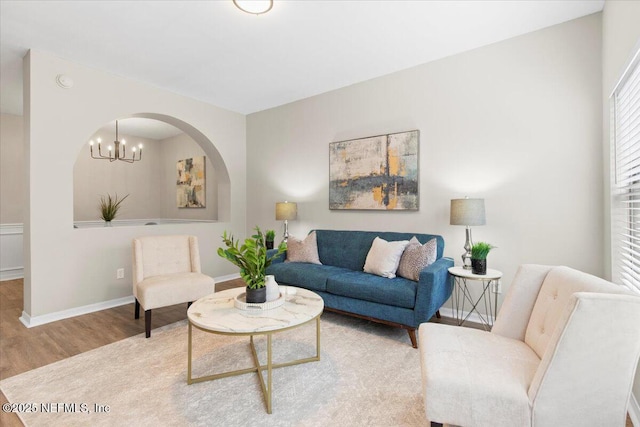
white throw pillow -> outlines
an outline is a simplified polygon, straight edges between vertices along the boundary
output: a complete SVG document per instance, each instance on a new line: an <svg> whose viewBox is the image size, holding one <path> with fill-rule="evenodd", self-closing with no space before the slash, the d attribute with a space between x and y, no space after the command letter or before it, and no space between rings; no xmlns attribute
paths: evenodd
<svg viewBox="0 0 640 427"><path fill-rule="evenodd" d="M400 259L406 246L408 245L409 241L395 241L389 242L376 236L373 242L367 256L364 268L365 272L389 278L395 278Z"/></svg>

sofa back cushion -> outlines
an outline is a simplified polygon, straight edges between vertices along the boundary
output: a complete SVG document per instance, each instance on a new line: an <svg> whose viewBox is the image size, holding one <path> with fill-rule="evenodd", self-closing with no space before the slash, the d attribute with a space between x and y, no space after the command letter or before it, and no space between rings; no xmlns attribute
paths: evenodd
<svg viewBox="0 0 640 427"><path fill-rule="evenodd" d="M414 235L423 244L427 242L431 239L437 239L437 260L443 256L444 246L444 241L442 237L438 235L413 233L390 232L353 231L347 230L315 230L317 239L319 257L322 264L335 266L345 268L356 271L363 271L367 255L375 238L378 237L387 241L393 241L410 240Z"/></svg>
<svg viewBox="0 0 640 427"><path fill-rule="evenodd" d="M627 293L622 287L592 275L566 267L560 266L550 270L543 281L530 317L525 336L525 341L536 353L542 359L554 332L565 310L569 308L569 302L571 295L578 292L615 293Z"/></svg>

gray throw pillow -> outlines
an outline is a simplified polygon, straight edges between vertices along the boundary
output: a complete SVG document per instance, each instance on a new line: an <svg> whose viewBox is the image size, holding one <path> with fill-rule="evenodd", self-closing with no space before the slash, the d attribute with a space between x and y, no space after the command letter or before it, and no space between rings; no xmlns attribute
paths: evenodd
<svg viewBox="0 0 640 427"><path fill-rule="evenodd" d="M437 251L437 239L432 239L423 245L422 245L415 236L410 241L409 245L405 249L400 261L397 271L398 275L405 278L416 281L419 281L419 275L422 269L436 261Z"/></svg>
<svg viewBox="0 0 640 427"><path fill-rule="evenodd" d="M316 233L313 231L302 241L294 237L290 236L287 242L287 257L286 262L303 262L317 264L321 264L318 253Z"/></svg>

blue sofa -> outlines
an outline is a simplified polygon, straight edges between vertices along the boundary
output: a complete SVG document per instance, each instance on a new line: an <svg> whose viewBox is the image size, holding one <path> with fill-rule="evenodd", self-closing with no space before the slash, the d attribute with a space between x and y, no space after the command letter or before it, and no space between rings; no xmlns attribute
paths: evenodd
<svg viewBox="0 0 640 427"><path fill-rule="evenodd" d="M284 262L286 254L275 259L267 269L266 273L274 276L278 284L295 286L312 290L323 298L326 310L342 313L406 329L409 334L413 347L417 348L417 344L415 331L418 326L437 314L439 309L452 294L453 281L448 273L448 268L454 266L453 259L443 257L444 241L440 235L409 233L330 230L316 230L319 259L322 264ZM437 260L421 272L418 282L399 277L391 279L363 272L365 261L373 241L376 236L388 241L410 240L414 235L423 244L433 238L437 239Z"/></svg>

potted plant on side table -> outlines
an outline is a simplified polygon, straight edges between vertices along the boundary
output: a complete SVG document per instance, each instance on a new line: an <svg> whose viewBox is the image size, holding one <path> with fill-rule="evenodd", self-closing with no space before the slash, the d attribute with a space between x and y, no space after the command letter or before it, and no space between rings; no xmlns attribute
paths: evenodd
<svg viewBox="0 0 640 427"><path fill-rule="evenodd" d="M240 268L240 275L245 282L246 286L246 303L264 303L266 300L265 273L266 269L271 263L272 259L283 254L286 250L286 245L284 242L280 244L277 251L271 256L267 257L267 250L265 242L265 236L257 225L255 228L256 233L249 238L245 239L243 245L231 235L224 231L222 239L227 248L218 248L217 252L219 256L226 259Z"/></svg>
<svg viewBox="0 0 640 427"><path fill-rule="evenodd" d="M265 238L266 248L267 250L275 248L274 247L275 235L275 231L273 230L267 230L265 233Z"/></svg>
<svg viewBox="0 0 640 427"><path fill-rule="evenodd" d="M487 265L486 258L490 251L496 247L488 243L484 242L479 242L472 245L471 251L471 255L472 273L480 275L486 275Z"/></svg>

